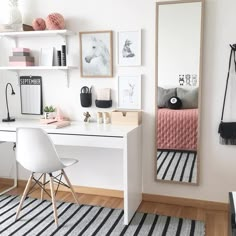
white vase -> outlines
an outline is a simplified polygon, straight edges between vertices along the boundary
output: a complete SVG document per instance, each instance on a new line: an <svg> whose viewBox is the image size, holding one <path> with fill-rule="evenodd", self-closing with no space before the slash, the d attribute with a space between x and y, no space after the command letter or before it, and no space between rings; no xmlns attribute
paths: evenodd
<svg viewBox="0 0 236 236"><path fill-rule="evenodd" d="M5 13L7 18L6 20L6 24L8 24L14 32L15 31L22 31L22 16L20 11L18 7L18 0L8 0L7 8Z"/></svg>

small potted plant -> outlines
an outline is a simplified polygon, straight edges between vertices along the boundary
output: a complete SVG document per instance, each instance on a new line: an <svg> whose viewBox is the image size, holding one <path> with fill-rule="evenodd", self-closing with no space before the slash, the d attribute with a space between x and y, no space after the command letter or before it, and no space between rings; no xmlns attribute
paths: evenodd
<svg viewBox="0 0 236 236"><path fill-rule="evenodd" d="M44 109L44 115L45 119L54 119L56 115L55 110L56 112L56 108L51 105L52 106L45 106Z"/></svg>

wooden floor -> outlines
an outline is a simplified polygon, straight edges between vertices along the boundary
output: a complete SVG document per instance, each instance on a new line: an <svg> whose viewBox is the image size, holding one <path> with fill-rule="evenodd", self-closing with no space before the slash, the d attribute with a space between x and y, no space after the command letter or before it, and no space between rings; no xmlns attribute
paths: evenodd
<svg viewBox="0 0 236 236"><path fill-rule="evenodd" d="M186 207L174 205L163 204L148 202L143 201L139 207L138 211L158 214L161 215L176 216L174 217L187 218L194 219L204 221L206 224L206 236L228 236L228 213L224 211L218 211L199 209L201 208ZM78 199L81 204L97 205L106 207L115 208L123 208L123 200L119 198L99 196L94 195L82 194L78 194ZM74 202L72 195L68 192L58 192L57 196L57 200L70 202ZM23 187L19 187L8 193L15 195L19 195L23 193ZM32 197L39 198L41 193L37 190L31 194ZM0 184L0 193L6 186Z"/></svg>

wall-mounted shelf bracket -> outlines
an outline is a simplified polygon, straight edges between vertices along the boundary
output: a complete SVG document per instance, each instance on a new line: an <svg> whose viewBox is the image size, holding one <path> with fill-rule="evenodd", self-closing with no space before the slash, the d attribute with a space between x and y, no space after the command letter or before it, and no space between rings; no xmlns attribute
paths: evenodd
<svg viewBox="0 0 236 236"><path fill-rule="evenodd" d="M66 83L68 89L69 88L70 82L69 74L69 70L62 70L64 69L60 70L64 73L66 79Z"/></svg>
<svg viewBox="0 0 236 236"><path fill-rule="evenodd" d="M17 78L18 82L18 86L20 86L20 72L19 71L15 71L16 73Z"/></svg>
<svg viewBox="0 0 236 236"><path fill-rule="evenodd" d="M67 36L64 34L57 33L58 36L62 38L63 42L66 43L67 41Z"/></svg>

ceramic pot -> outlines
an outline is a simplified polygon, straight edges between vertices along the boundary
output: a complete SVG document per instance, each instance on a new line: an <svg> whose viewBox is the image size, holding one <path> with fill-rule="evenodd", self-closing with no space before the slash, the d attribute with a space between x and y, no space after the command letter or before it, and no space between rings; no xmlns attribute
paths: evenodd
<svg viewBox="0 0 236 236"><path fill-rule="evenodd" d="M56 117L56 113L54 112L44 112L44 119L54 119Z"/></svg>

